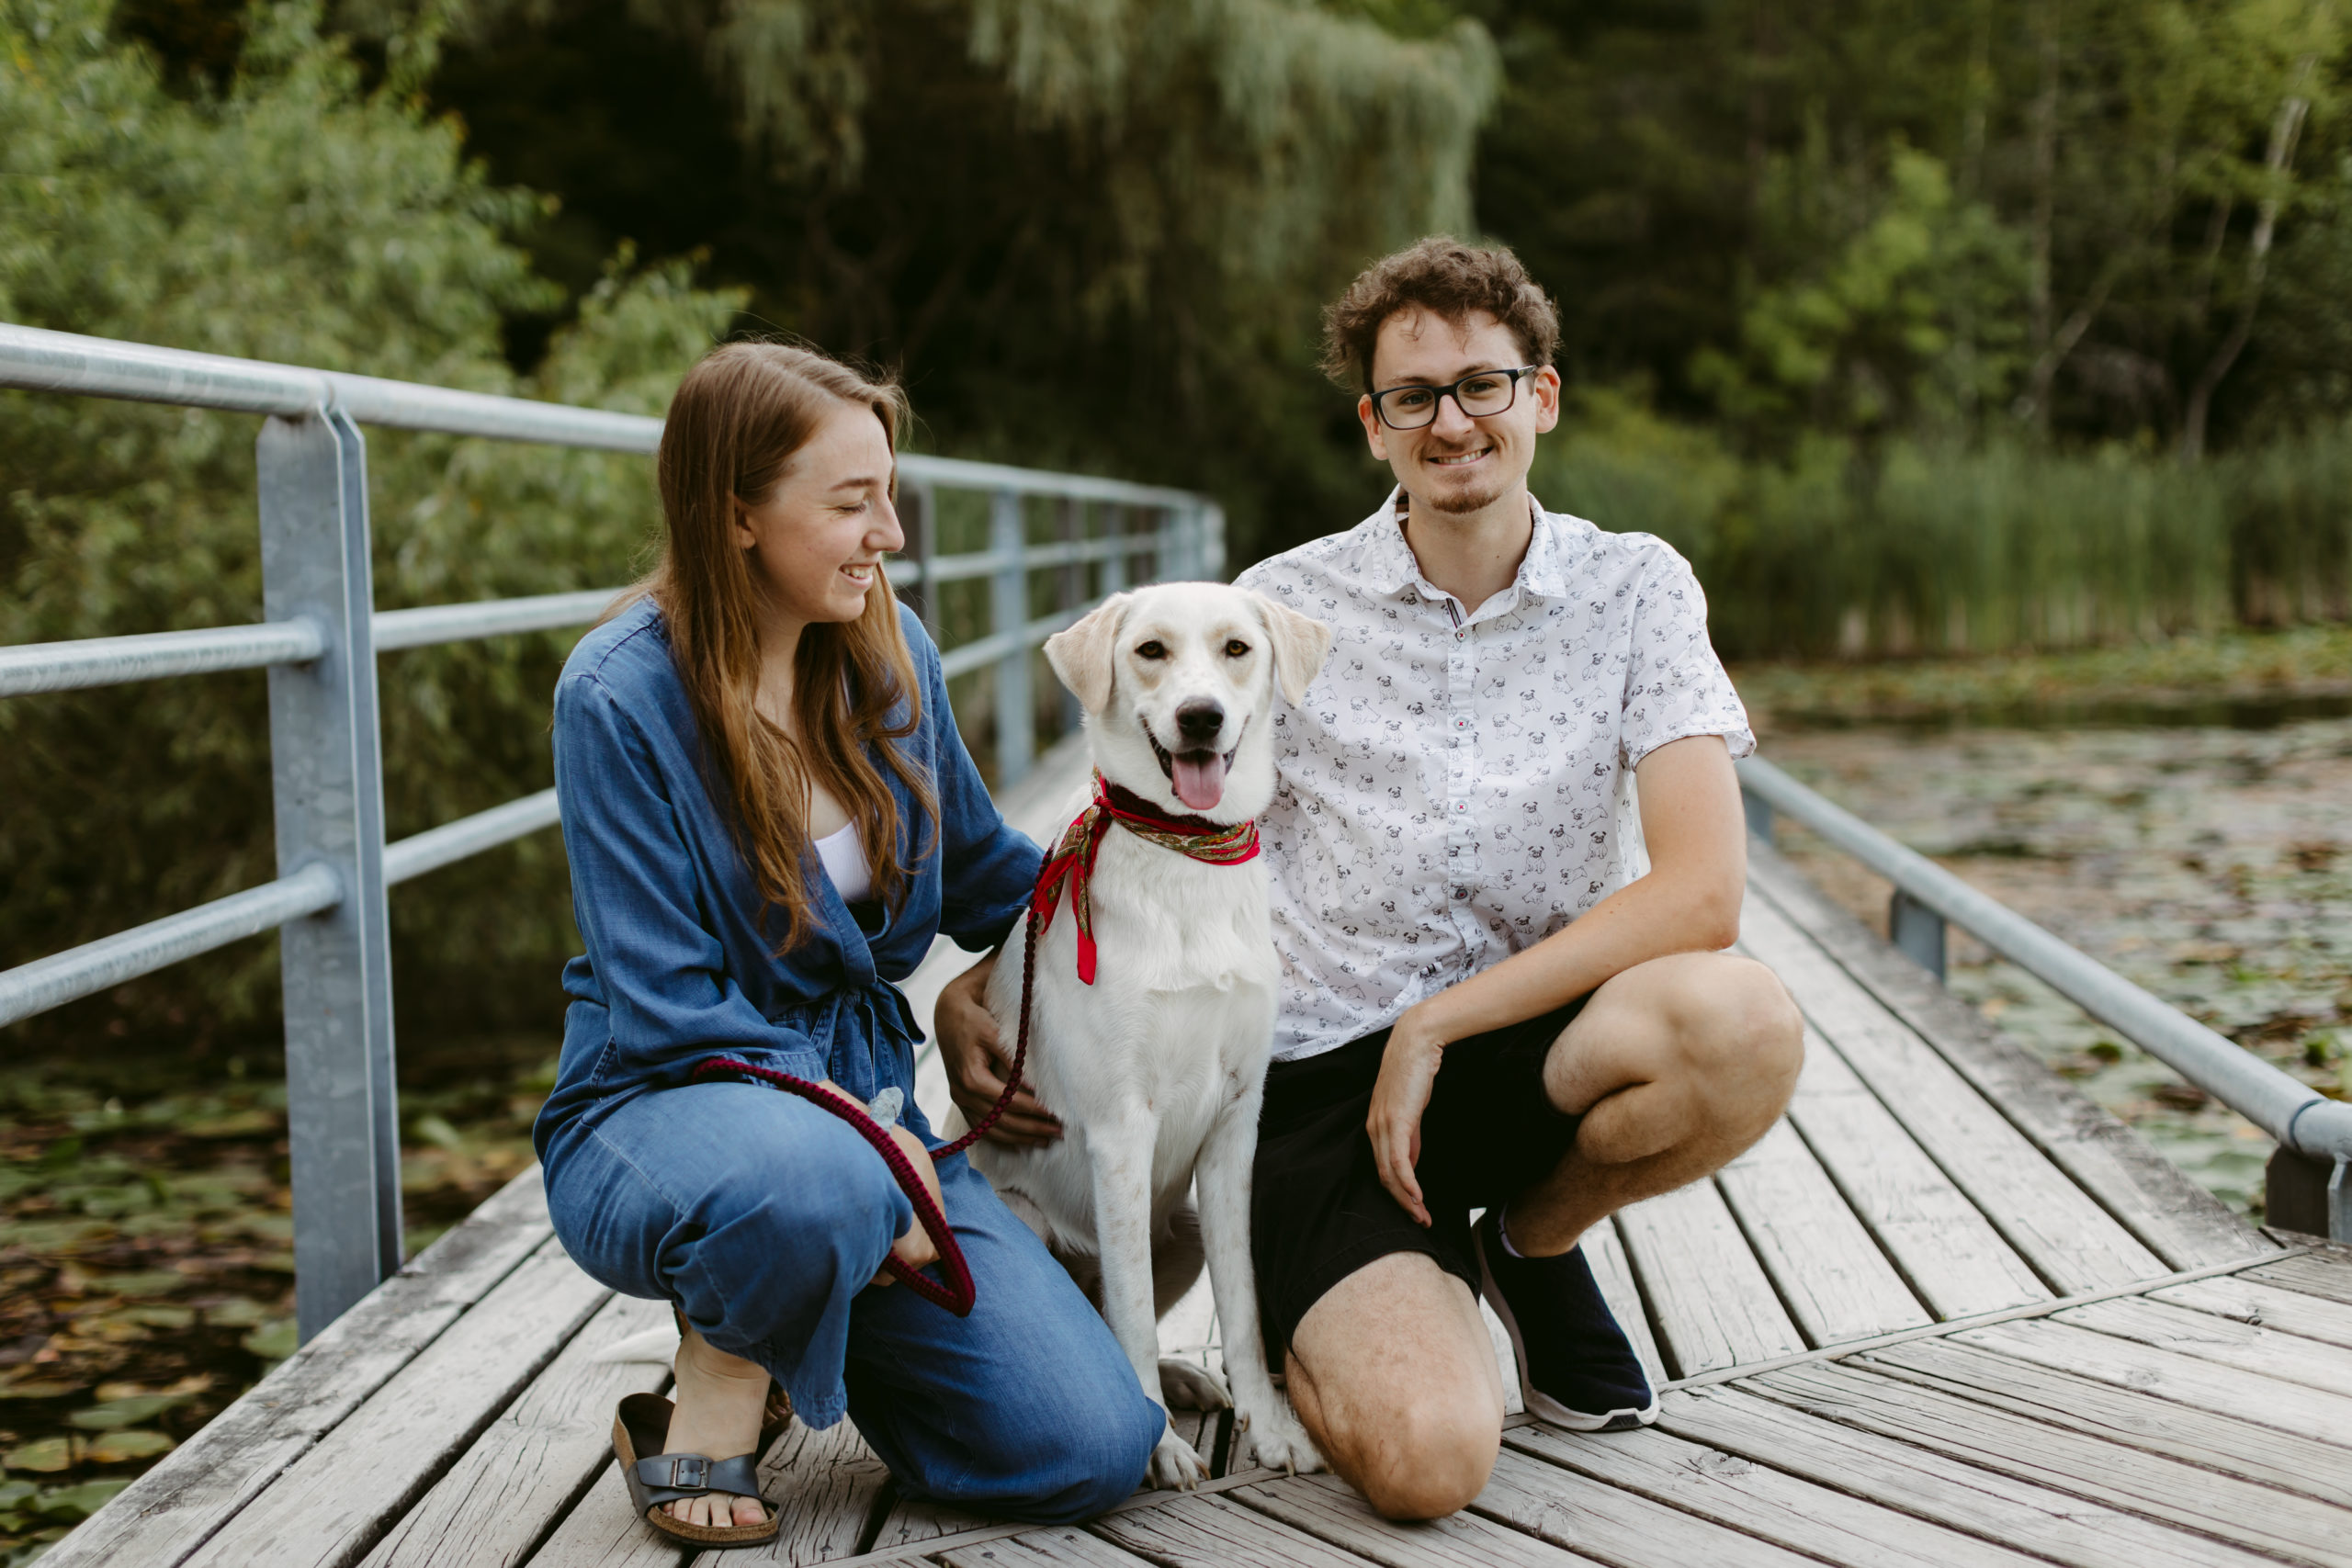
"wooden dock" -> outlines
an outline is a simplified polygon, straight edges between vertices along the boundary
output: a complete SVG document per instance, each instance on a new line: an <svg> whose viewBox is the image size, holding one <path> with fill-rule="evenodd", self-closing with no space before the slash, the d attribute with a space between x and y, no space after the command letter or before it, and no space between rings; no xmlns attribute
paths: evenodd
<svg viewBox="0 0 2352 1568"><path fill-rule="evenodd" d="M1145 1493L1086 1527L1012 1527L900 1499L852 1425L789 1431L765 1457L766 1493L786 1516L778 1541L733 1554L682 1552L633 1517L607 1447L615 1401L667 1384L662 1366L598 1360L598 1350L664 1321L665 1307L608 1293L576 1269L552 1237L536 1173L521 1178L62 1542L45 1565L624 1568L926 1562L964 1568L1249 1564L1270 1568L1519 1568L1826 1563L1954 1568L2052 1562L2093 1568L2200 1568L2262 1562L2352 1565L2352 1251L2266 1236L2233 1216L2129 1132L1756 846L1741 946L1781 974L1809 1019L1807 1065L1787 1120L1716 1179L1629 1209L1588 1240L1597 1270L1667 1392L1656 1428L1601 1437L1560 1433L1512 1415L1491 1483L1467 1512L1425 1526L1380 1522L1335 1479L1235 1472L1192 1494ZM1162 1325L1167 1348L1215 1363L1216 1337L1203 1289ZM1075 761L1064 751L1006 807L1044 833ZM1216 1420L1185 1419L1204 1451L1224 1449ZM926 1010L943 972L910 988Z"/></svg>

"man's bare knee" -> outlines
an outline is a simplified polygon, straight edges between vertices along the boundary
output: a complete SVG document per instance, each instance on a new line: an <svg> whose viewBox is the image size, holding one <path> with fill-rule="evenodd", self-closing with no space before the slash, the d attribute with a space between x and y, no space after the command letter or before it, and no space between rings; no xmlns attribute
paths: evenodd
<svg viewBox="0 0 2352 1568"><path fill-rule="evenodd" d="M1734 954L1710 954L1703 985L1676 1006L1679 1053L1685 1069L1711 1089L1710 1097L1732 1119L1767 1127L1788 1103L1803 1063L1803 1018L1779 977L1763 964Z"/></svg>
<svg viewBox="0 0 2352 1568"><path fill-rule="evenodd" d="M1399 1520L1429 1519L1449 1515L1465 1506L1486 1487L1500 1448L1500 1425L1478 1399L1454 1399L1442 1402L1422 1401L1402 1414L1372 1455L1357 1483L1370 1506L1385 1517Z"/></svg>

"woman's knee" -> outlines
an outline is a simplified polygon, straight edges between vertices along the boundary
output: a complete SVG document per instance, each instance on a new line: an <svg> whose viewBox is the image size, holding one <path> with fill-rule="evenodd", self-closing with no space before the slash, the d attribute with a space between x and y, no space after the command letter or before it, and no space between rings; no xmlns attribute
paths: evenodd
<svg viewBox="0 0 2352 1568"><path fill-rule="evenodd" d="M1065 1397L1048 1418L1025 1420L1001 1435L997 1450L1001 1464L989 1505L994 1511L1041 1523L1071 1523L1097 1516L1130 1495L1144 1478L1152 1452L1167 1428L1167 1414L1143 1393L1130 1374L1123 1386L1097 1387L1078 1397Z"/></svg>

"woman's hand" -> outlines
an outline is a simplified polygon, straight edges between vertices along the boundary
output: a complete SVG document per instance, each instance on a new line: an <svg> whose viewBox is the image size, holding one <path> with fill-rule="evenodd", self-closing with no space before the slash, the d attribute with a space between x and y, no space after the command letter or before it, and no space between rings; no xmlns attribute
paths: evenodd
<svg viewBox="0 0 2352 1568"><path fill-rule="evenodd" d="M993 953L944 987L934 1008L934 1031L950 1086L951 1098L971 1125L977 1125L1001 1095L1010 1067L1010 1052L984 1002L985 987L1000 955ZM985 1136L985 1140L1017 1146L1043 1146L1063 1136L1061 1124L1025 1084Z"/></svg>
<svg viewBox="0 0 2352 1568"><path fill-rule="evenodd" d="M917 1135L901 1123L887 1130L899 1146L944 1216L944 1207L934 1162L927 1147ZM907 1268L918 1269L939 1259L938 1250L919 1213L911 1216L907 1229L894 1241L891 1256ZM871 1283L886 1286L894 1282L894 1277L887 1269L877 1272Z"/></svg>
<svg viewBox="0 0 2352 1568"><path fill-rule="evenodd" d="M1381 1183L1420 1225L1432 1224L1415 1171L1420 1149L1420 1122L1432 1093L1445 1043L1418 1024L1410 1009L1391 1029L1375 1084L1366 1124Z"/></svg>

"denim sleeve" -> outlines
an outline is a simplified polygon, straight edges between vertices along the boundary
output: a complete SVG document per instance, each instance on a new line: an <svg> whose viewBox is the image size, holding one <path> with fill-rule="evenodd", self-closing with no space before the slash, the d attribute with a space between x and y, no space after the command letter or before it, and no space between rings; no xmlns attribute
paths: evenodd
<svg viewBox="0 0 2352 1568"><path fill-rule="evenodd" d="M935 784L939 803L943 881L940 929L968 951L983 951L1002 942L1025 909L1044 858L1036 843L1004 821L963 742L955 721L937 650L919 624L909 617L909 638L924 678L924 727L934 735Z"/></svg>
<svg viewBox="0 0 2352 1568"><path fill-rule="evenodd" d="M695 863L653 750L605 686L590 676L564 679L556 696L554 728L556 777L577 921L609 1017L614 1044L630 1072L681 1082L693 1063L717 1053L751 1053L763 1065L811 1080L824 1077L827 1062L808 1034L770 1022L729 972L721 942L700 918Z"/></svg>

